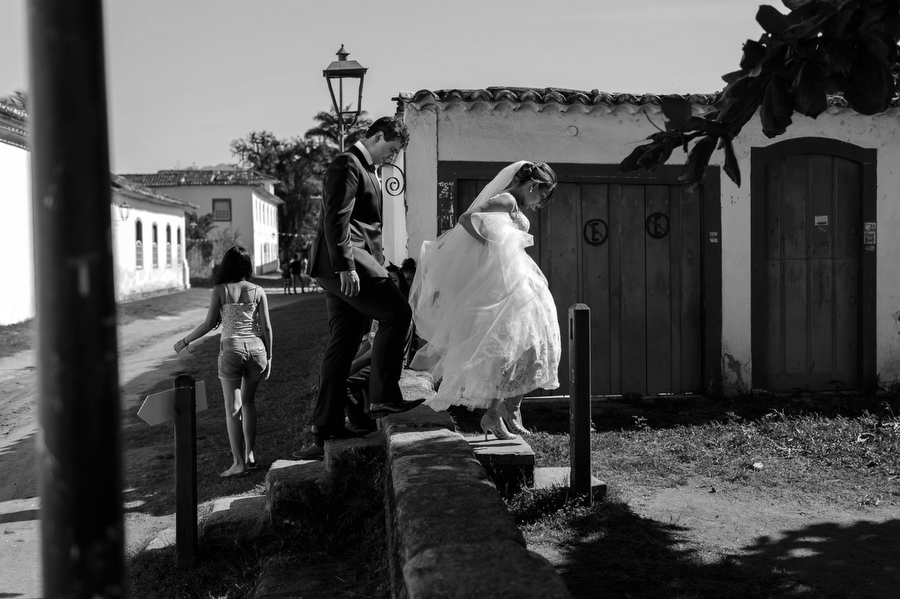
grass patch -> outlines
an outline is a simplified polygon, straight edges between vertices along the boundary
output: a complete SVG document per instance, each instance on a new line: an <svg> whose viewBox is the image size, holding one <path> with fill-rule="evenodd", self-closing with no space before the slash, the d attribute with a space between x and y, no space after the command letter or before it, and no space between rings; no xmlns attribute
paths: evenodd
<svg viewBox="0 0 900 599"><path fill-rule="evenodd" d="M263 562L270 560L290 560L294 563L322 561L322 551L335 563L335 575L346 581L348 592L375 597L387 597L389 576L384 559L384 518L381 488L376 501L368 494L324 504L314 517L292 526L284 526L244 547L201 547L197 568L188 573L180 572L174 566L174 548L136 554L129 560L128 573L132 596L142 599L179 597L226 598L250 596ZM310 293L291 305L269 310L274 330L274 358L272 376L260 385L257 397L259 415L257 453L260 469L244 478L222 480L218 473L230 466L231 458L224 418L224 401L217 374L218 335L211 335L191 345L191 358L185 373L206 382L208 409L197 414L198 498L201 504L226 496L262 493L266 469L277 459L287 458L305 442L317 385L319 361L326 341L327 323L324 296ZM174 507L174 428L172 424L149 427L133 413L124 413L123 422L126 456L126 501L136 509L154 515L172 514ZM346 497L348 480L331 497ZM169 381L146 391L151 393L172 387ZM208 302L208 290L203 290L204 302ZM159 313L169 308L161 306L153 311ZM359 491L359 479L353 481Z"/></svg>

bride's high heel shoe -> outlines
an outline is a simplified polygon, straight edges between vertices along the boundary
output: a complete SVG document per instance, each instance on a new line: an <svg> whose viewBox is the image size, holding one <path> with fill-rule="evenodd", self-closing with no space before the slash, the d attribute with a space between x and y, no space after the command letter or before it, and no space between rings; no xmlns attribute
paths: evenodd
<svg viewBox="0 0 900 599"><path fill-rule="evenodd" d="M485 413L480 421L480 425L485 436L485 441L487 441L488 432L492 432L498 440L507 440L516 438L516 436L508 431L505 426L503 420L499 415L492 415L488 413Z"/></svg>
<svg viewBox="0 0 900 599"><path fill-rule="evenodd" d="M502 416L511 432L524 436L532 435L532 432L524 427L521 421L521 416L520 407L504 400L501 405L503 412Z"/></svg>

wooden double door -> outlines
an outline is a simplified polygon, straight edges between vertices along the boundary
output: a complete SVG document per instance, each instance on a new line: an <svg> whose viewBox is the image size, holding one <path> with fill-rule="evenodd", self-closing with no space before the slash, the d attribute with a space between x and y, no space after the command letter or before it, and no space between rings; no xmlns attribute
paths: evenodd
<svg viewBox="0 0 900 599"><path fill-rule="evenodd" d="M752 151L752 367L754 387L777 392L861 389L867 377L875 377L874 301L877 234L875 214L875 182L876 152L830 139L797 139Z"/></svg>
<svg viewBox="0 0 900 599"><path fill-rule="evenodd" d="M563 356L559 374L561 388L546 394L567 394L569 385L568 340L568 309L575 303L584 303L591 309L592 393L596 395L688 393L702 393L718 389L722 373L718 357L721 337L721 256L719 240L718 169L711 169L705 185L691 192L675 181L680 168L664 167L651 175L625 176L613 166L553 164L560 181L550 206L538 212L528 212L535 243L528 251L547 277L557 307L563 344ZM448 162L439 164L439 229L447 229L505 164Z"/></svg>

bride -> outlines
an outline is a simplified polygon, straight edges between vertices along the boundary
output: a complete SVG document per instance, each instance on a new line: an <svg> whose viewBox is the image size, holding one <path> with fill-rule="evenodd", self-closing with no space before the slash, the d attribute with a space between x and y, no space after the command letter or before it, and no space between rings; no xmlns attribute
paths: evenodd
<svg viewBox="0 0 900 599"><path fill-rule="evenodd" d="M480 423L486 437L490 430L499 440L516 437L509 430L522 434L529 434L522 424L520 406L524 394L538 388L557 388L561 341L556 308L543 273L524 249L534 244L524 209L536 210L547 205L557 184L557 176L547 164L519 161L504 168L483 190L453 228L432 242L424 242L410 294L413 317L419 336L427 342L412 361L412 369L427 369L440 383L436 394L425 403L438 412L452 405L488 409Z"/></svg>

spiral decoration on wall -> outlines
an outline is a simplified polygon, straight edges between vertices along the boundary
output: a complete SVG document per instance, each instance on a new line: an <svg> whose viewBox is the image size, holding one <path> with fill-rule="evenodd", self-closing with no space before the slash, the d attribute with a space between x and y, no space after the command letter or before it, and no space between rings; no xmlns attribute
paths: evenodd
<svg viewBox="0 0 900 599"><path fill-rule="evenodd" d="M389 195L397 197L405 191L405 175L400 167L394 164L384 162L382 166L389 166L396 170L398 174L392 174L388 177L384 178L384 188Z"/></svg>

